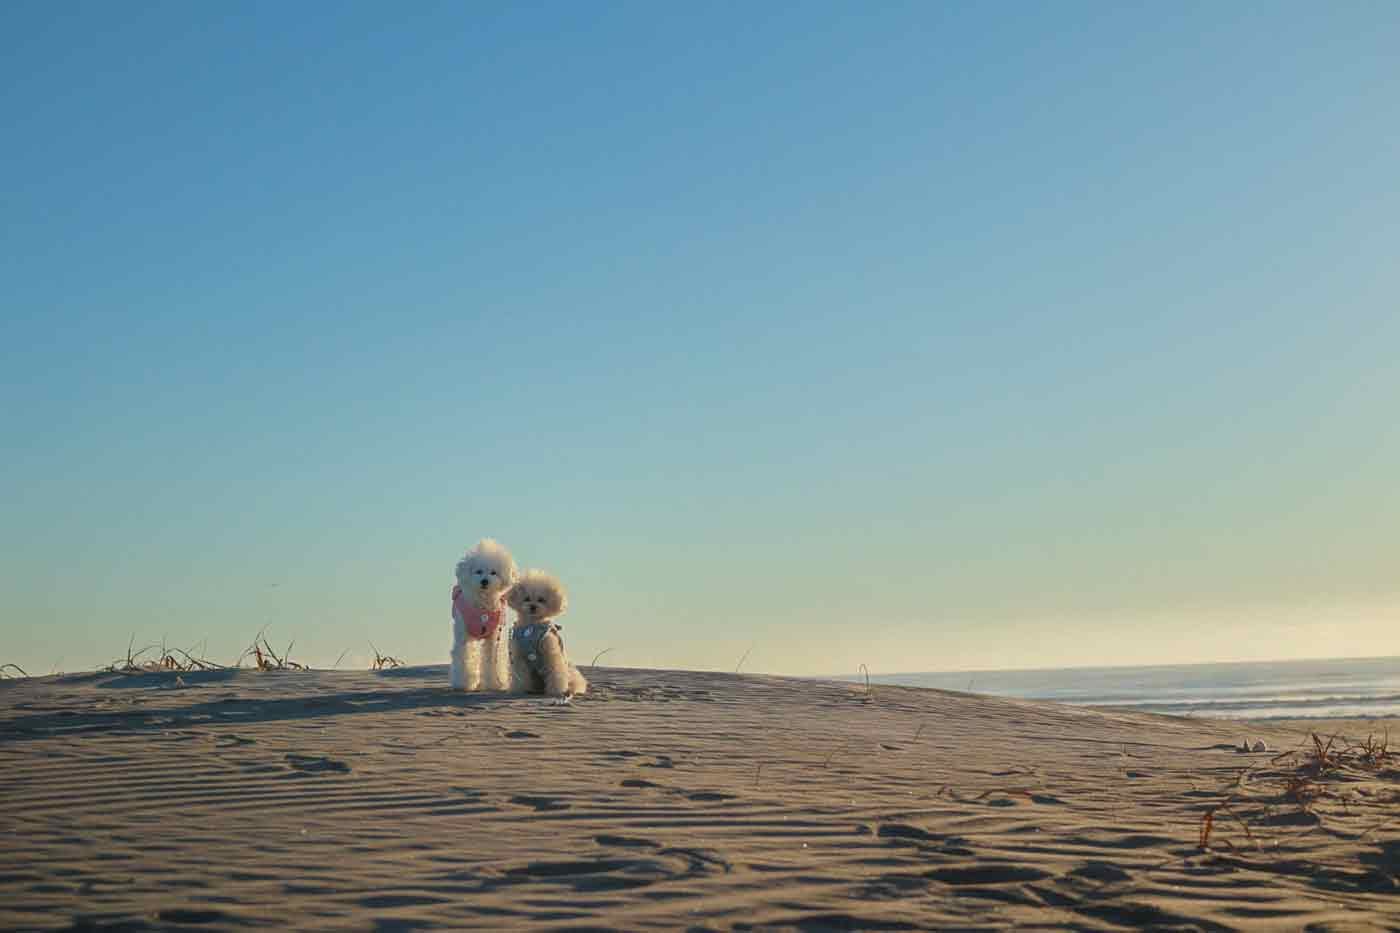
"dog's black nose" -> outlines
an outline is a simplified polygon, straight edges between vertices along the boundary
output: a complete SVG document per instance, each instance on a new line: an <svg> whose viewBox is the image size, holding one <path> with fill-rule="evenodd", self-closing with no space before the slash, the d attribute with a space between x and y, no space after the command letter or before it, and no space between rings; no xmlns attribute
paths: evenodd
<svg viewBox="0 0 1400 933"><path fill-rule="evenodd" d="M488 587L489 581L486 579L482 579L480 582L480 586L483 590Z"/></svg>

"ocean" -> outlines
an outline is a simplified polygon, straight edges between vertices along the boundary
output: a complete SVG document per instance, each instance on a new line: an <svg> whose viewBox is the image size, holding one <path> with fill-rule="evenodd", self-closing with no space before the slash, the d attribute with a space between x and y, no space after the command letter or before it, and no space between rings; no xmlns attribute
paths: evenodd
<svg viewBox="0 0 1400 933"><path fill-rule="evenodd" d="M1039 699L1174 715L1248 719L1321 718L1361 718L1400 716L1400 657L1156 666L962 672L914 673L872 676L870 682L947 689L1027 699ZM844 678L863 681L863 676Z"/></svg>

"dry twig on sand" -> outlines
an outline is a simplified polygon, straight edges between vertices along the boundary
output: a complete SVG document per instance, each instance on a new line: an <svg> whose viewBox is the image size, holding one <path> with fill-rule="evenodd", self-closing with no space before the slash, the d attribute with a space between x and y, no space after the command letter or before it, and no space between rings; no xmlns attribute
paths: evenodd
<svg viewBox="0 0 1400 933"><path fill-rule="evenodd" d="M604 649L596 654L588 667L592 668L596 667L599 659L606 654L615 649L611 647Z"/></svg>
<svg viewBox="0 0 1400 933"><path fill-rule="evenodd" d="M11 669L18 672L19 677L28 678L30 675L16 664L10 663L0 664L0 679L10 678L11 679L19 679L13 674L7 674L6 671Z"/></svg>

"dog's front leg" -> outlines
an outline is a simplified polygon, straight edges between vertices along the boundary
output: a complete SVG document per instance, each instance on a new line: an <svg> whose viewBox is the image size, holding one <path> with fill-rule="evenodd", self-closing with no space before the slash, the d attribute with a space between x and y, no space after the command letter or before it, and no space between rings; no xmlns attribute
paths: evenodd
<svg viewBox="0 0 1400 933"><path fill-rule="evenodd" d="M569 664L569 692L573 695L580 696L586 693L588 689L588 683L586 679L575 666Z"/></svg>
<svg viewBox="0 0 1400 933"><path fill-rule="evenodd" d="M511 686L511 671L510 660L506 645L503 638L503 627L498 627L489 640L487 648L490 667L490 671L486 678L488 688L495 691L508 691Z"/></svg>
<svg viewBox="0 0 1400 933"><path fill-rule="evenodd" d="M450 671L450 688L456 690L466 690L466 629L465 624L454 608L453 615L453 632L454 638L450 656L451 660Z"/></svg>
<svg viewBox="0 0 1400 933"><path fill-rule="evenodd" d="M571 670L559 639L553 633L543 638L539 647L545 675L545 691L550 697L565 697L571 694Z"/></svg>
<svg viewBox="0 0 1400 933"><path fill-rule="evenodd" d="M471 639L467 642L466 651L466 690L474 692L482 689L483 646L484 642L478 639Z"/></svg>
<svg viewBox="0 0 1400 933"><path fill-rule="evenodd" d="M509 689L512 694L531 694L532 678L531 668L528 661L524 656L515 637L508 637L508 671L510 684Z"/></svg>

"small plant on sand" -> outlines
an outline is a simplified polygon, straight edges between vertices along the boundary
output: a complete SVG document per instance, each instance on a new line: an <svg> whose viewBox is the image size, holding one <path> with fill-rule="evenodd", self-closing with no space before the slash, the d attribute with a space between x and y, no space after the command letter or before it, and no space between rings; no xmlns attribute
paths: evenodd
<svg viewBox="0 0 1400 933"><path fill-rule="evenodd" d="M1365 741L1349 748L1354 751L1358 764L1366 770L1378 770L1393 763L1400 763L1400 756L1388 749L1388 731L1380 740L1376 740L1374 736L1369 736Z"/></svg>
<svg viewBox="0 0 1400 933"><path fill-rule="evenodd" d="M1276 755L1263 770L1243 770L1224 798L1204 811L1199 829L1198 846L1203 850L1211 848L1212 835L1220 836L1219 816L1230 816L1257 849L1261 844L1254 831L1290 819L1274 809L1279 804L1291 805L1309 822L1320 825L1371 804L1400 803L1400 795L1386 793L1377 783L1400 780L1400 755L1389 749L1388 736L1369 735L1364 741L1350 742L1336 735L1325 738L1313 732L1301 747ZM1221 844L1233 852L1231 841L1221 838ZM1340 811L1325 805L1341 804Z"/></svg>
<svg viewBox="0 0 1400 933"><path fill-rule="evenodd" d="M265 637L265 629L259 631L252 644L241 656L235 666L241 666L243 661L250 656L254 659L255 669L262 671L285 671L289 670L302 671L310 670L307 666L290 659L291 650L295 642L290 642L286 650L279 657Z"/></svg>
<svg viewBox="0 0 1400 933"><path fill-rule="evenodd" d="M374 655L374 659L371 666L371 670L378 671L396 668L404 666L404 662L400 659L390 656L381 654L371 641L370 645Z"/></svg>
<svg viewBox="0 0 1400 933"><path fill-rule="evenodd" d="M1301 750L1290 751L1274 757L1273 764L1286 763L1294 765L1298 774L1315 780L1361 774L1374 774L1400 764L1400 755L1388 748L1388 732L1379 739L1371 734L1362 742L1339 741L1339 736L1331 736L1325 742L1316 732L1310 735L1311 745Z"/></svg>
<svg viewBox="0 0 1400 933"><path fill-rule="evenodd" d="M195 655L190 651L177 648L167 649L165 643L149 645L139 650L134 650L134 635L129 642L126 656L110 663L104 670L111 673L138 674L161 672L185 673L194 671L223 670L224 666Z"/></svg>

